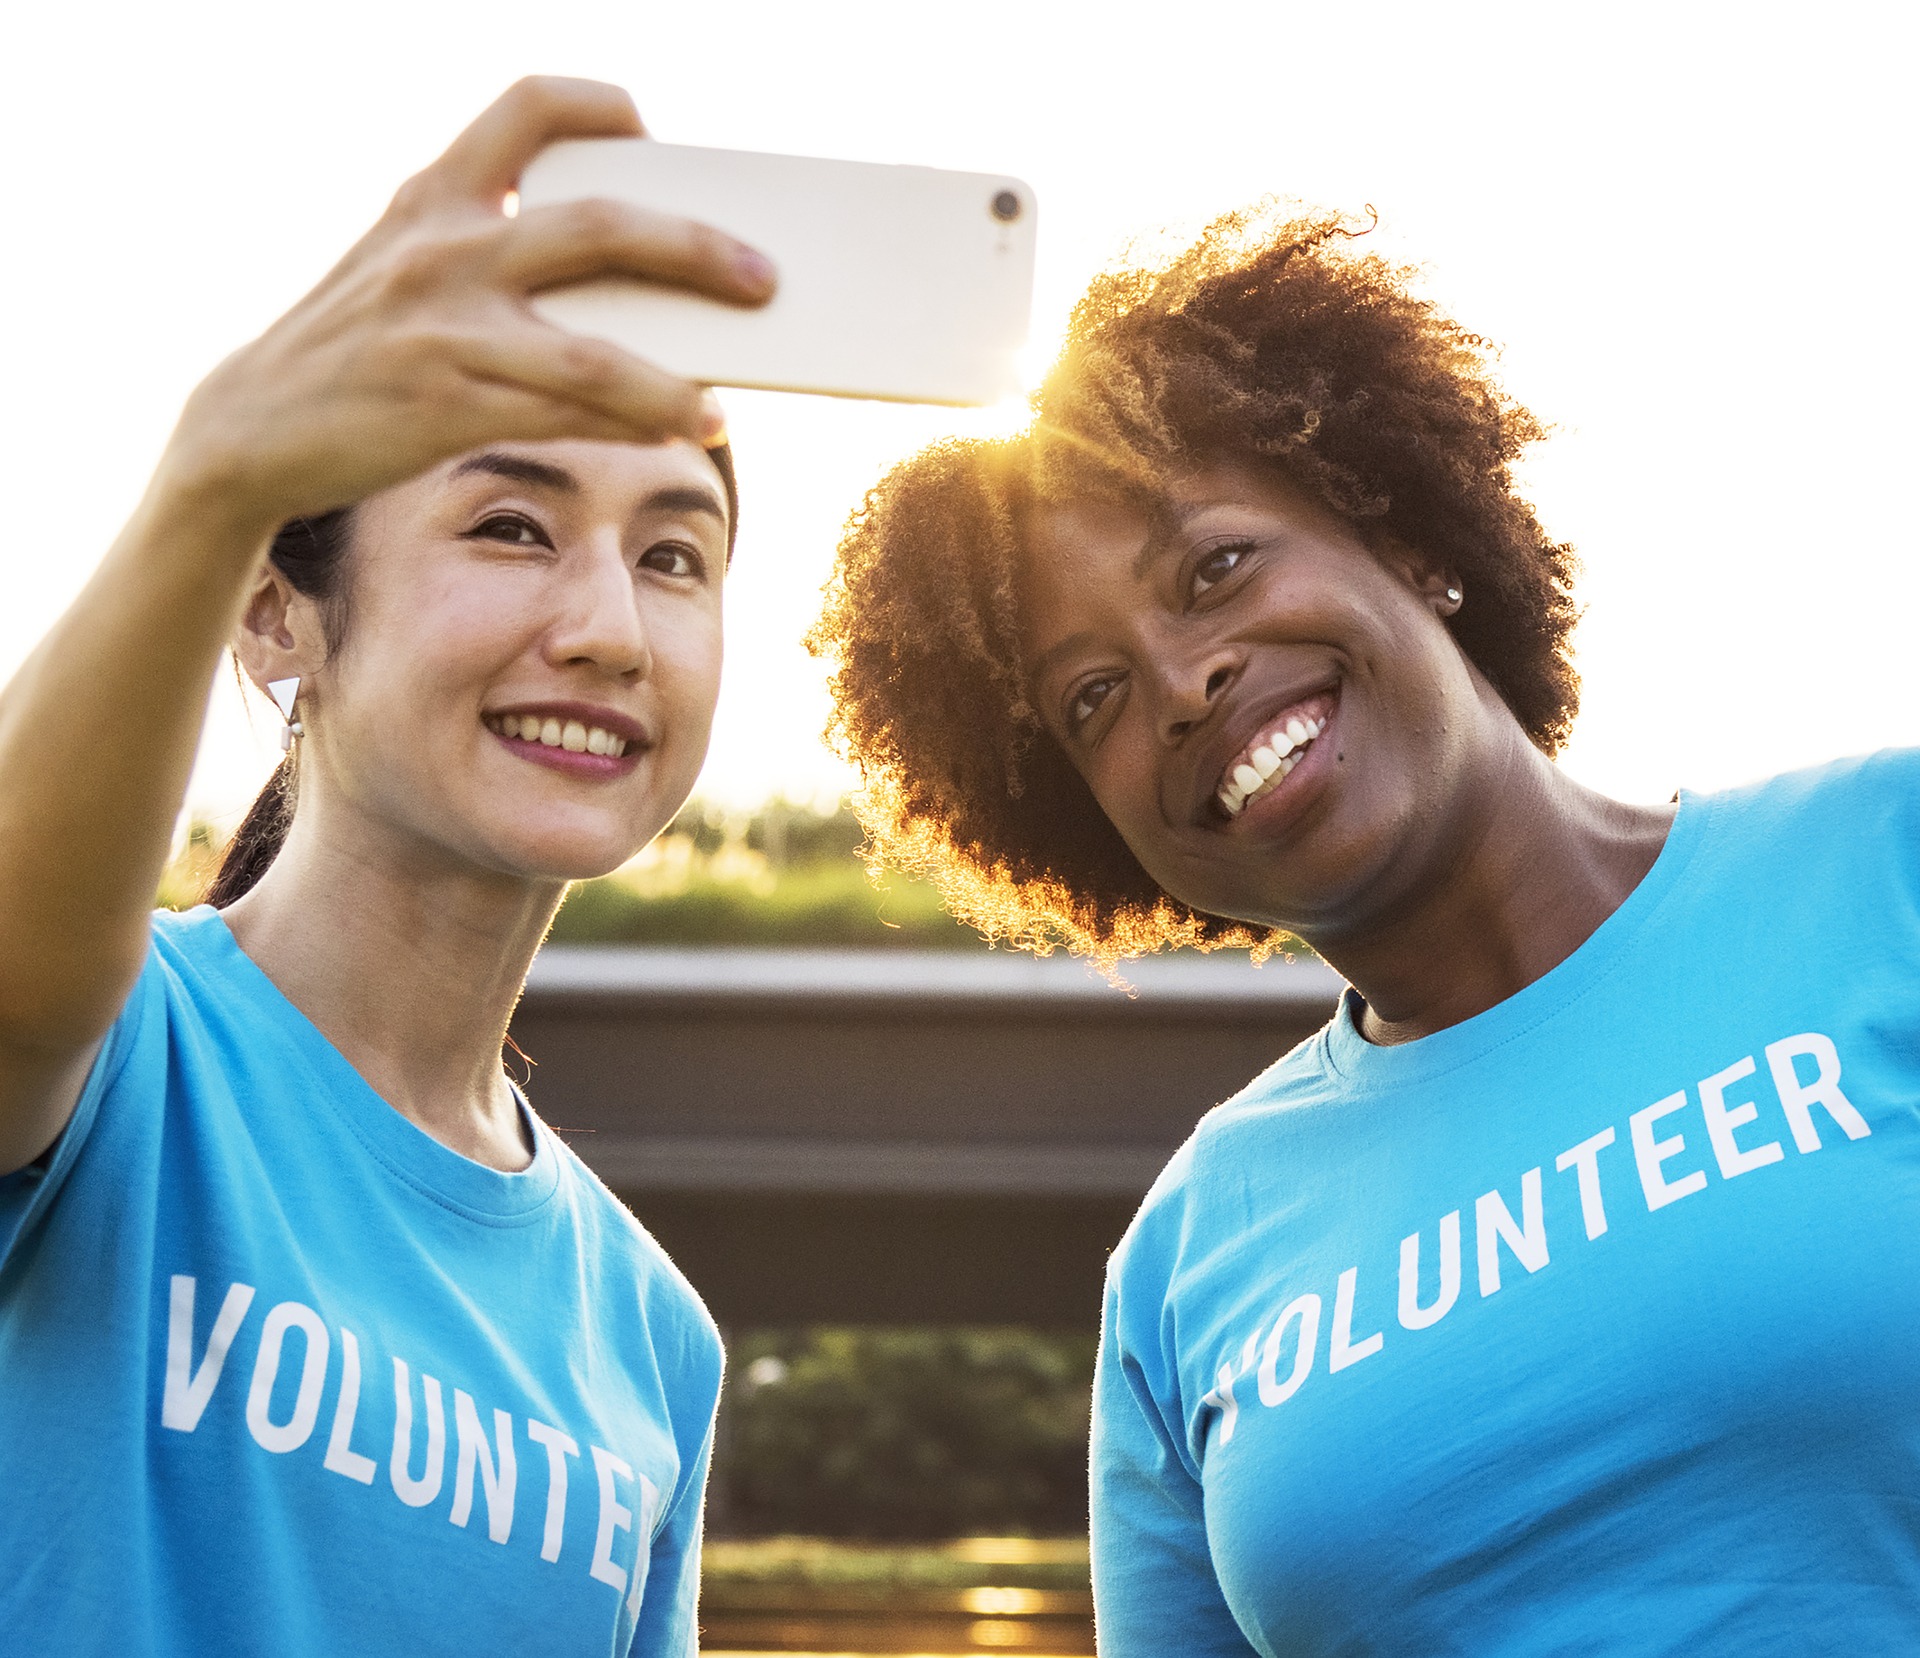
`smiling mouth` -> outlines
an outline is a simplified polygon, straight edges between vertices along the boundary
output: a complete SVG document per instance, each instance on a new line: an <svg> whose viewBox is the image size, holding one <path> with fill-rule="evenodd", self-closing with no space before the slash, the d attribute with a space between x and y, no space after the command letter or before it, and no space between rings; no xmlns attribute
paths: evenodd
<svg viewBox="0 0 1920 1658"><path fill-rule="evenodd" d="M553 716L507 714L485 717L483 723L499 736L574 753L583 753L618 758L625 754L629 741L600 727L589 725L577 719L563 719Z"/></svg>
<svg viewBox="0 0 1920 1658"><path fill-rule="evenodd" d="M1275 791L1304 758L1311 745L1325 730L1333 713L1334 693L1320 692L1276 714L1238 756L1225 767L1212 799L1227 819L1237 818L1250 804Z"/></svg>

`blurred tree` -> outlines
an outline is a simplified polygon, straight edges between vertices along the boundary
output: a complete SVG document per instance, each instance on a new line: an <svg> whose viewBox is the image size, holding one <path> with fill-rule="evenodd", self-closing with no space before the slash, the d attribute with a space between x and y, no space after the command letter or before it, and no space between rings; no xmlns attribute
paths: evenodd
<svg viewBox="0 0 1920 1658"><path fill-rule="evenodd" d="M888 873L876 887L859 855L864 833L846 806L824 812L776 798L750 813L696 800L689 803L664 833L619 871L602 879L576 885L556 919L551 938L562 943L911 948L979 948L982 942L948 915L933 887Z"/></svg>
<svg viewBox="0 0 1920 1658"><path fill-rule="evenodd" d="M1083 1535L1087 1514L1086 1447L1095 1338L1010 1329L823 1329L751 1333L734 1341L716 1474L727 1529L737 1534L803 1533L820 1536L907 1540L977 1534Z"/></svg>

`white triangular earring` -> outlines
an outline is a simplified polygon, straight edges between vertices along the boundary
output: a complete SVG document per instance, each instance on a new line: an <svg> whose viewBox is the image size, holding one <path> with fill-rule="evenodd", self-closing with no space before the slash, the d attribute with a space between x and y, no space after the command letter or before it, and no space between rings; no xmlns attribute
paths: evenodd
<svg viewBox="0 0 1920 1658"><path fill-rule="evenodd" d="M304 735L304 727L293 715L301 681L299 675L268 682L266 687L269 695L282 712L285 723L281 736L282 752L290 752L295 738Z"/></svg>

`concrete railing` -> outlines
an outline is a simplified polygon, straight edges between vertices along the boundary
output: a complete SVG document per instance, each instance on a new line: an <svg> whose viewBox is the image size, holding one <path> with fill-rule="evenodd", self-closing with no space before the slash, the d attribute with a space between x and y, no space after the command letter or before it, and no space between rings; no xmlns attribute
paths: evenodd
<svg viewBox="0 0 1920 1658"><path fill-rule="evenodd" d="M1009 954L554 948L538 958L512 1031L535 1065L529 1090L538 1110L667 1244L724 1319L791 1322L820 1317L1084 1321L1104 1256L1157 1171L1201 1116L1327 1019L1339 981L1321 964L1180 957L1134 964L1123 991L1074 960ZM1031 1248L1008 1253L1022 1231Z"/></svg>

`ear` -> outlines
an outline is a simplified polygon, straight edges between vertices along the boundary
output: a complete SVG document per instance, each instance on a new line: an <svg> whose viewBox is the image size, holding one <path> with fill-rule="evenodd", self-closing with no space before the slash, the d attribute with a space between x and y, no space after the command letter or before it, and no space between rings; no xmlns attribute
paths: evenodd
<svg viewBox="0 0 1920 1658"><path fill-rule="evenodd" d="M317 604L294 590L283 574L268 561L263 561L233 640L235 654L248 678L264 695L270 683L291 677L307 678L317 671L326 659L325 641Z"/></svg>
<svg viewBox="0 0 1920 1658"><path fill-rule="evenodd" d="M1457 614L1465 600L1461 584L1455 572L1433 565L1424 555L1395 538L1381 533L1374 545L1374 552L1443 619Z"/></svg>
<svg viewBox="0 0 1920 1658"><path fill-rule="evenodd" d="M1464 593L1457 577L1449 571L1421 571L1414 584L1437 615L1444 619L1452 617L1461 609L1464 602Z"/></svg>

